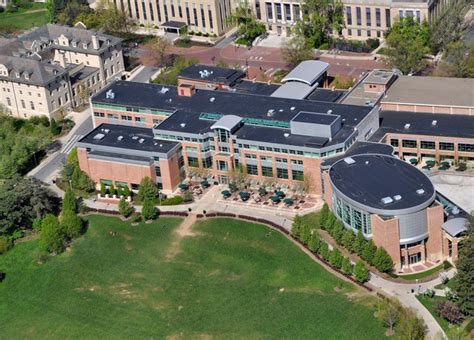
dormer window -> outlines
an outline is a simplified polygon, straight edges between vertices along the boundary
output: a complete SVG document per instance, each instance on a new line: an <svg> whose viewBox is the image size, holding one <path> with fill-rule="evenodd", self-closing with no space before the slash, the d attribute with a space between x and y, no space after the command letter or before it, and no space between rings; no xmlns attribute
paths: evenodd
<svg viewBox="0 0 474 340"><path fill-rule="evenodd" d="M20 78L20 72L15 72L15 74L16 78Z"/></svg>
<svg viewBox="0 0 474 340"><path fill-rule="evenodd" d="M25 79L29 80L29 78L30 78L28 73L25 73L24 76Z"/></svg>
<svg viewBox="0 0 474 340"><path fill-rule="evenodd" d="M111 42L110 39L107 39L106 41L108 46L109 45L110 45Z"/></svg>
<svg viewBox="0 0 474 340"><path fill-rule="evenodd" d="M72 41L72 45L73 47L77 47L77 42L76 41Z"/></svg>
<svg viewBox="0 0 474 340"><path fill-rule="evenodd" d="M59 44L58 39L55 39L54 42L54 44Z"/></svg>
<svg viewBox="0 0 474 340"><path fill-rule="evenodd" d="M83 48L86 49L87 49L88 46L87 43L83 43Z"/></svg>

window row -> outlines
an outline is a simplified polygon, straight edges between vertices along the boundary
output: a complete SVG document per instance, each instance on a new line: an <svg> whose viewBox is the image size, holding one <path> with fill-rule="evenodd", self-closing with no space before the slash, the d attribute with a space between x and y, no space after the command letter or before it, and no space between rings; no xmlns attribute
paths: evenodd
<svg viewBox="0 0 474 340"><path fill-rule="evenodd" d="M457 151L464 152L474 152L474 143L457 143ZM455 143L451 142L438 142L439 150L448 151L455 151ZM432 150L436 150L436 142L432 141L425 141L421 140L419 144L421 149ZM417 148L418 144L417 140L402 139L402 147L407 148ZM399 147L399 139L390 139L390 144L394 147Z"/></svg>

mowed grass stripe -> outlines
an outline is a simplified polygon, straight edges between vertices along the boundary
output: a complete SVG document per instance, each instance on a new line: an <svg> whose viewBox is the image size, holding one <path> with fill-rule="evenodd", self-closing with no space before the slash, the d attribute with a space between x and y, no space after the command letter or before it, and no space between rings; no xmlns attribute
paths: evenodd
<svg viewBox="0 0 474 340"><path fill-rule="evenodd" d="M2 337L9 338L159 338L174 336L185 338L207 336L218 338L305 338L332 339L377 339L383 337L384 329L373 317L373 299L349 284L338 279L314 262L283 236L261 225L229 219L214 219L197 222L193 228L197 235L183 238L180 243L181 251L171 260L166 257L168 248L176 234L173 232L182 220L175 218L163 218L149 225L144 224L134 227L116 218L101 216L89 216L89 231L73 244L70 251L52 258L42 265L37 265L34 256L37 246L36 241L22 243L0 258L0 270L6 271L7 278L0 286L0 317L2 321ZM109 231L115 231L117 236L111 236Z"/></svg>

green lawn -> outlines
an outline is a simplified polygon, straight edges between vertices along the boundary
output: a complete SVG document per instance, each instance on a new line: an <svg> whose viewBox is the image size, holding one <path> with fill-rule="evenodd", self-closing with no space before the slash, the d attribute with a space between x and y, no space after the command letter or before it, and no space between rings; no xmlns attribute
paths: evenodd
<svg viewBox="0 0 474 340"><path fill-rule="evenodd" d="M406 280L412 280L421 279L429 276L442 270L443 270L443 264L441 264L439 265L434 267L426 271L418 273L412 274L402 275L398 275L399 278Z"/></svg>
<svg viewBox="0 0 474 340"><path fill-rule="evenodd" d="M18 245L0 259L0 270L7 272L7 278L0 285L0 319L2 323L2 338L161 338L169 336L184 338L208 336L218 338L302 338L325 339L381 339L384 333L383 327L373 316L373 300L350 284L341 281L314 262L283 236L262 226L236 220L216 219L198 222L193 229L197 235L184 238L178 243L180 252L171 259L167 256L175 238L173 231L180 219L163 218L150 225L142 224L136 227L112 217L91 216L89 231L73 244L70 251L52 258L40 266L32 259L38 242L30 241ZM110 230L117 231L116 237L110 235Z"/></svg>
<svg viewBox="0 0 474 340"><path fill-rule="evenodd" d="M5 12L0 14L0 31L7 31L24 30L32 28L32 27L41 26L47 23L47 18L46 11L43 4L35 4L40 6L33 6L27 9L21 8L17 12L9 13Z"/></svg>
<svg viewBox="0 0 474 340"><path fill-rule="evenodd" d="M435 318L444 331L447 332L449 331L449 322L445 319L438 316L435 312L437 303L441 302L445 300L444 298L437 296L433 296L435 297L431 298L421 295L417 295L416 297Z"/></svg>

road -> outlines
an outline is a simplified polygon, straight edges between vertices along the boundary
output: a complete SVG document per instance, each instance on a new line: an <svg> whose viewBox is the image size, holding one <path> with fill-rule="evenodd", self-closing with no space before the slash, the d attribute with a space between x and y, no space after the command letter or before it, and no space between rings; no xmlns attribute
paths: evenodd
<svg viewBox="0 0 474 340"><path fill-rule="evenodd" d="M92 118L88 109L81 113L77 113L77 117L72 117L76 122L76 126L71 130L69 134L61 138L60 141L62 145L61 149L47 156L39 165L39 166L32 170L28 175L32 176L46 183L51 183L52 180L58 173L69 152L73 149L78 140L80 139L92 130L93 127Z"/></svg>
<svg viewBox="0 0 474 340"><path fill-rule="evenodd" d="M143 66L137 73L133 74L133 76L128 79L129 81L145 83L149 83L150 80L153 75L157 73L160 69L159 67L149 66Z"/></svg>

